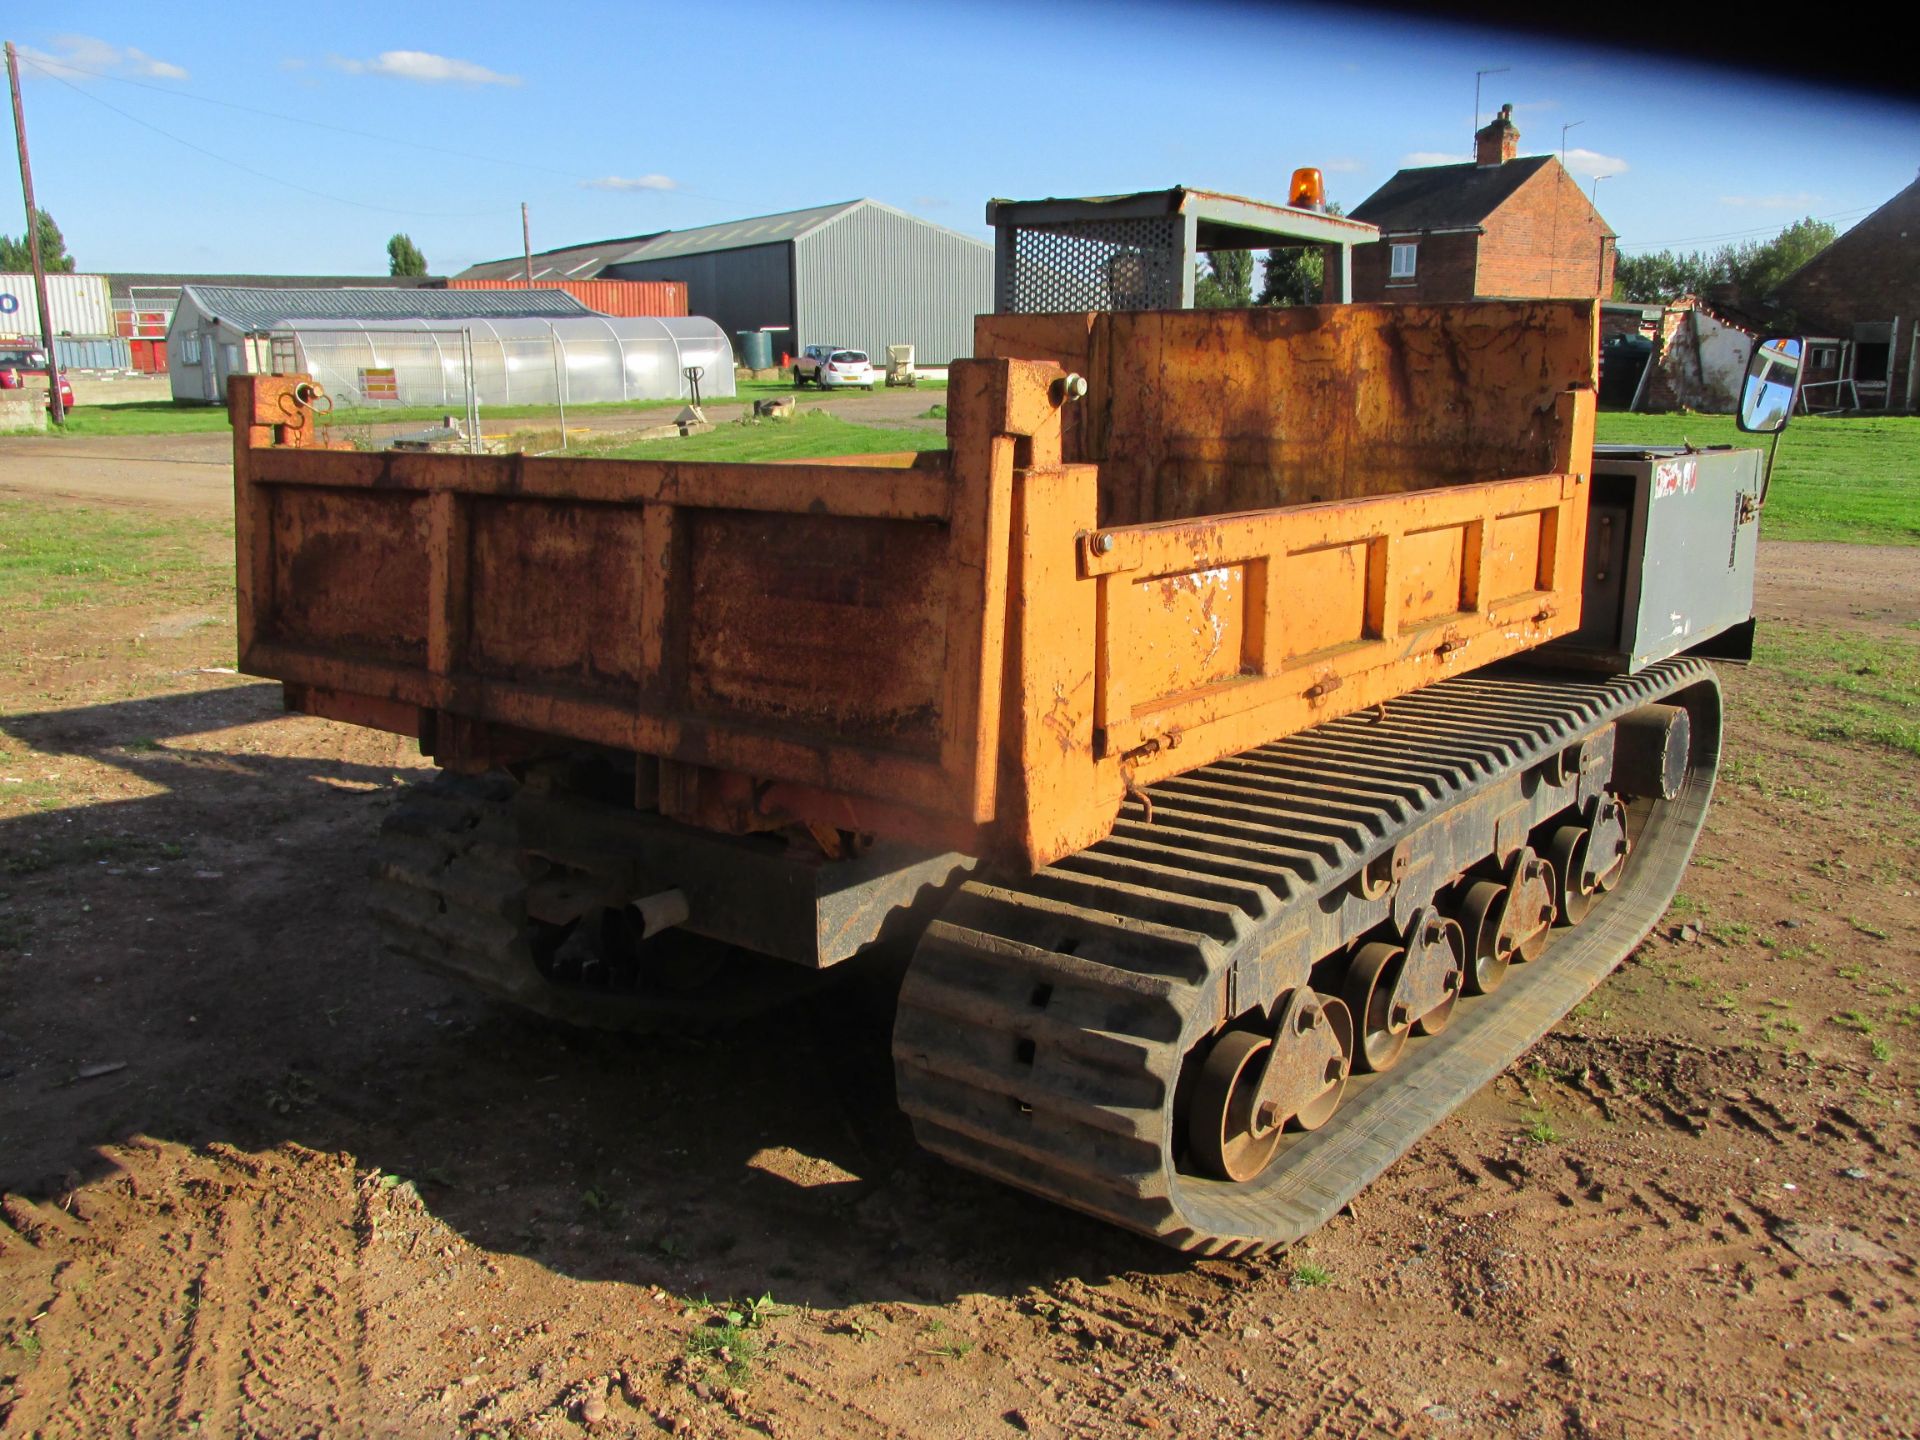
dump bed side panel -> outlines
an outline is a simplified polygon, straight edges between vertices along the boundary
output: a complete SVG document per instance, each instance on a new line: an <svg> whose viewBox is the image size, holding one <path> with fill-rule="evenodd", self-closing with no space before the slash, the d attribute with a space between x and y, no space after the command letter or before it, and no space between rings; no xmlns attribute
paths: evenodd
<svg viewBox="0 0 1920 1440"><path fill-rule="evenodd" d="M235 430L242 666L288 682L302 706L431 738L446 717L844 796L917 814L903 823L930 838L968 838L993 812L992 738L999 719L1010 493L1018 430L1005 414L1005 386L958 387L952 401L989 443L883 466L658 464L337 450L318 445L286 377L236 378L235 415L291 416L300 423ZM857 803L839 822L866 829Z"/></svg>

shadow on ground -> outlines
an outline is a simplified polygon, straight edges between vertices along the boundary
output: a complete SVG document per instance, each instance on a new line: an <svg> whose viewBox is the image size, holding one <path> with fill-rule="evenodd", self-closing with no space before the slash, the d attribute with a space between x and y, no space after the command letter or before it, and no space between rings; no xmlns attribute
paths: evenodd
<svg viewBox="0 0 1920 1440"><path fill-rule="evenodd" d="M239 686L6 718L0 732L41 755L111 765L149 792L123 801L50 807L0 825L0 1187L46 1197L98 1177L112 1164L94 1148L142 1135L199 1146L220 1142L256 1151L293 1141L414 1182L432 1211L483 1249L526 1255L565 1275L659 1285L675 1293L762 1294L827 1307L895 1299L940 1302L968 1292L1012 1294L1059 1279L1174 1267L1172 1254L951 1168L918 1151L894 1105L887 1039L900 954L878 954L829 974L809 997L744 1026L699 1038L572 1032L501 1010L376 953L360 892L372 837L417 764L391 739L280 713L278 686Z"/></svg>

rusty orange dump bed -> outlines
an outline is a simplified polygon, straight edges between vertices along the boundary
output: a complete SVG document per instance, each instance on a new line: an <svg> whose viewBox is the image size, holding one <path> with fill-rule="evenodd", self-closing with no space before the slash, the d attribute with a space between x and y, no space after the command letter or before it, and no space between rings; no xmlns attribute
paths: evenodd
<svg viewBox="0 0 1920 1440"><path fill-rule="evenodd" d="M324 447L290 376L233 379L241 668L284 681L292 707L416 736L445 765L477 769L587 745L634 756L635 803L714 828L876 832L1037 867L1106 834L1127 790L1540 644L1577 626L1592 428L1596 309L1591 304L1539 303L982 318L973 359L952 366L946 453L872 461L751 465L359 452Z"/></svg>

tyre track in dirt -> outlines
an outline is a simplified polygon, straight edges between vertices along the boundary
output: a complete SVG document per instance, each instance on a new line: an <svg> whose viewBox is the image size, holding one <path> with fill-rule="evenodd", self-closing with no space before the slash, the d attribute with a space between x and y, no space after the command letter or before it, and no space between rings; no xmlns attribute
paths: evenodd
<svg viewBox="0 0 1920 1440"><path fill-rule="evenodd" d="M366 1375L354 1362L360 1313L356 1295L359 1265L352 1248L353 1173L335 1158L290 1148L257 1158L214 1146L205 1154L153 1142L108 1152L120 1174L72 1199L60 1222L27 1233L44 1260L45 1294L32 1317L8 1313L0 1324L32 1323L40 1362L7 1418L10 1427L29 1434L157 1433L287 1434L318 1416L333 1424L357 1424ZM151 1350L130 1342L106 1357L91 1356L88 1341L105 1327L150 1340ZM10 1214L28 1202L8 1196Z"/></svg>

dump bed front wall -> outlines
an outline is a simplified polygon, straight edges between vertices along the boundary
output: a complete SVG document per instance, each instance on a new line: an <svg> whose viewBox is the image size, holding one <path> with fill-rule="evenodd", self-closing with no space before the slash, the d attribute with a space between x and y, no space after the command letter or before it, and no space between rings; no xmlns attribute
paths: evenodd
<svg viewBox="0 0 1920 1440"><path fill-rule="evenodd" d="M1068 413L1063 456L1100 465L1100 522L1128 524L1377 495L1547 473L1556 466L1556 404L1561 394L1595 384L1598 308L1591 302L1529 301L1438 305L1357 305L1259 309L980 316L976 323L976 355L1049 359L1088 378L1090 394Z"/></svg>

